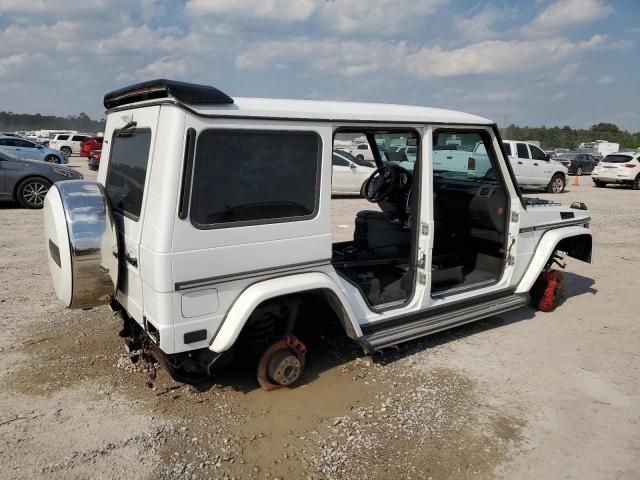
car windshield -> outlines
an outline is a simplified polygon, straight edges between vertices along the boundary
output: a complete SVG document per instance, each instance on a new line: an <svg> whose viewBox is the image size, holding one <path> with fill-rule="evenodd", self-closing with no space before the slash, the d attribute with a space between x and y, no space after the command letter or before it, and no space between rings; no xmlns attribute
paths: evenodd
<svg viewBox="0 0 640 480"><path fill-rule="evenodd" d="M633 157L626 155L622 155L617 154L613 155L608 155L603 159L603 163L624 163L629 162L633 160Z"/></svg>
<svg viewBox="0 0 640 480"><path fill-rule="evenodd" d="M347 152L347 151L342 150L338 149L334 151L337 155L338 155L356 164L357 165L366 167L370 167L372 166L372 162L364 160L361 160Z"/></svg>

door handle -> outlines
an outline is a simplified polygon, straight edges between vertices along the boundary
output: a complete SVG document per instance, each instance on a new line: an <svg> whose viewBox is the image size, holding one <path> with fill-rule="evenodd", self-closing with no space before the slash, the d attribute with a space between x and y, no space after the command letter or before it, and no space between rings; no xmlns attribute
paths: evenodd
<svg viewBox="0 0 640 480"><path fill-rule="evenodd" d="M538 166L539 164L534 162L533 165Z"/></svg>
<svg viewBox="0 0 640 480"><path fill-rule="evenodd" d="M521 165L524 163L519 161L517 163Z"/></svg>

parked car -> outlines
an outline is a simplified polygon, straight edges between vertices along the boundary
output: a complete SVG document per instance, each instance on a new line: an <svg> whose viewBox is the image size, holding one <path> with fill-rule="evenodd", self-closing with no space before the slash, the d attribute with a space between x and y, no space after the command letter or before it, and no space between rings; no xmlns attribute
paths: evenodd
<svg viewBox="0 0 640 480"><path fill-rule="evenodd" d="M569 174L574 174L579 176L585 173L591 173L599 161L595 156L583 153L571 152L573 153L563 153L556 157L555 159L567 167Z"/></svg>
<svg viewBox="0 0 640 480"><path fill-rule="evenodd" d="M377 168L375 162L372 160L365 160L354 156L345 150L340 148L334 149L334 153L338 153L349 161L354 163L357 165L365 167Z"/></svg>
<svg viewBox="0 0 640 480"><path fill-rule="evenodd" d="M68 157L74 154L80 154L81 143L89 136L82 134L70 134L66 133L64 134L57 134L49 143L49 147L56 149L64 153Z"/></svg>
<svg viewBox="0 0 640 480"><path fill-rule="evenodd" d="M606 155L600 163L594 169L592 175L592 179L596 187L605 187L608 183L629 185L636 190L640 190L640 152L627 152L623 153L617 153Z"/></svg>
<svg viewBox="0 0 640 480"><path fill-rule="evenodd" d="M370 105L362 109L352 103L244 98L238 102L216 88L158 79L109 92L103 99L107 111L105 161L96 180L56 182L45 198L45 245L56 295L67 308L87 308L108 304L121 316L127 348L141 351L150 364L160 360L175 377L213 375L231 362L255 360L258 383L267 389L293 385L303 377L308 342L318 331L313 315L318 312L323 326L335 321L361 349L371 353L430 334L526 306L534 285L541 286L547 300L539 309L553 308L562 288L552 264L560 252L590 263L592 244L590 213L582 202L567 206L521 196L501 147L499 131L494 121L462 112L401 105ZM333 241L331 215L333 137L344 129L392 144L404 138L426 152L423 164L376 159L377 168L362 187L366 200L376 206L354 214L355 233L352 241ZM472 179L444 163L434 172L431 147L453 133L463 146L482 142L493 172Z"/></svg>
<svg viewBox="0 0 640 480"><path fill-rule="evenodd" d="M105 137L99 136L92 136L87 138L81 142L80 149L80 156L88 158L90 153L93 151L102 150L103 138Z"/></svg>
<svg viewBox="0 0 640 480"><path fill-rule="evenodd" d="M42 208L45 196L52 184L61 180L82 179L82 174L70 168L66 167L23 158L4 152L0 152L0 200L17 201L22 207L33 209Z"/></svg>
<svg viewBox="0 0 640 480"><path fill-rule="evenodd" d="M568 170L566 166L556 160L552 159L546 154L536 145L529 142L509 140L504 140L503 143L509 157L511 165L520 186L524 188L543 188L550 193L562 193L567 183Z"/></svg>
<svg viewBox="0 0 640 480"><path fill-rule="evenodd" d="M334 150L332 157L332 174L333 178L332 185L332 194L353 194L360 195L363 186L365 182L371 175L376 168L361 165L349 159L348 154L339 150Z"/></svg>
<svg viewBox="0 0 640 480"><path fill-rule="evenodd" d="M88 160L88 167L89 169L94 171L98 171L101 157L101 150L94 150L90 152Z"/></svg>
<svg viewBox="0 0 640 480"><path fill-rule="evenodd" d="M60 152L31 141L13 136L0 136L0 150L21 158L43 161L48 163L63 164L69 163L67 157Z"/></svg>

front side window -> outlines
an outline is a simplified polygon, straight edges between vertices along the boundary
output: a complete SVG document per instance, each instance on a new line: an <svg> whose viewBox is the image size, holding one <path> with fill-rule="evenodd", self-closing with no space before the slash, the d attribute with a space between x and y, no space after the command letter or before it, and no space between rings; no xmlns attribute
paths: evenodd
<svg viewBox="0 0 640 480"><path fill-rule="evenodd" d="M310 132L247 130L204 130L198 138L196 148L191 207L191 221L196 228L216 228L255 224L274 223L307 219L314 217L318 206L318 197L321 147L318 134Z"/></svg>
<svg viewBox="0 0 640 480"><path fill-rule="evenodd" d="M136 221L139 219L142 203L151 139L151 129L137 129L117 132L113 135L105 188L114 210Z"/></svg>
<svg viewBox="0 0 640 480"><path fill-rule="evenodd" d="M537 160L546 160L546 154L539 148L533 145L529 146L531 153L531 155L532 159Z"/></svg>
<svg viewBox="0 0 640 480"><path fill-rule="evenodd" d="M349 162L346 160L335 154L333 154L332 160L332 164L335 166L349 166Z"/></svg>
<svg viewBox="0 0 640 480"><path fill-rule="evenodd" d="M497 184L496 169L494 164L496 160L492 153L490 138L485 134L474 131L454 131L440 130L434 133L433 142L433 164L434 178L440 181L447 182L451 179L467 180L472 178L474 182L481 180L486 183Z"/></svg>
<svg viewBox="0 0 640 480"><path fill-rule="evenodd" d="M84 136L73 136L72 139L72 141L83 141L87 138Z"/></svg>
<svg viewBox="0 0 640 480"><path fill-rule="evenodd" d="M67 140L69 137L69 135L58 135L57 140Z"/></svg>

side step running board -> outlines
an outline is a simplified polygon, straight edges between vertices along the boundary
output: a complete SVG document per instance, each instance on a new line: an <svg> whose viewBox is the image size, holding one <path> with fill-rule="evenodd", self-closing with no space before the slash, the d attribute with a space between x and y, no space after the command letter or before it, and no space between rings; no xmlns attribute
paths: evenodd
<svg viewBox="0 0 640 480"><path fill-rule="evenodd" d="M373 352L391 346L460 325L478 320L519 308L528 305L528 294L517 294L503 297L465 307L452 308L444 312L434 312L430 315L428 311L421 317L412 316L401 322L401 319L386 328L377 329L368 334L367 333L359 339L367 351Z"/></svg>

